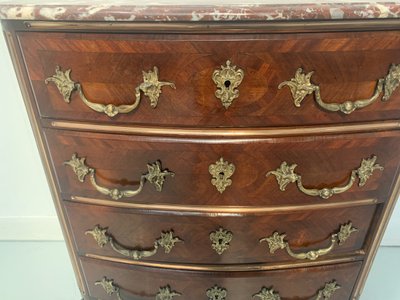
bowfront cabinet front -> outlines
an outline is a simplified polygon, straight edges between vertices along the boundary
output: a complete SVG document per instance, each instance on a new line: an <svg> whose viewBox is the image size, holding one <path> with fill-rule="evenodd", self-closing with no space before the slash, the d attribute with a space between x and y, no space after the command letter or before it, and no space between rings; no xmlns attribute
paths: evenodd
<svg viewBox="0 0 400 300"><path fill-rule="evenodd" d="M246 21L188 21L188 6L163 8L171 20L162 20L161 8L124 6L117 12L114 7L101 8L90 18L85 14L55 15L53 21L43 20L44 6L35 6L27 20L17 14L10 18L13 6L3 5L3 27L48 177L83 299L132 300L166 300L185 299L234 300L257 299L349 300L358 299L399 191L400 107L400 21L372 20L299 21L295 14L284 22L258 20L274 6L261 6L251 13ZM129 7L139 14L134 22L119 22L112 14L126 14ZM308 11L294 6L294 12ZM241 15L233 8L232 17ZM214 14L203 12L206 19ZM77 12L88 8L76 6ZM65 9L72 14L73 6Z"/></svg>

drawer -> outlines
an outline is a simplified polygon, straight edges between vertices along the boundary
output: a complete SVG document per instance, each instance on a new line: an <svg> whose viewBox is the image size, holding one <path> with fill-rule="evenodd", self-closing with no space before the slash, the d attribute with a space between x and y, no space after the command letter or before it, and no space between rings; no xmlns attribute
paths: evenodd
<svg viewBox="0 0 400 300"><path fill-rule="evenodd" d="M361 266L361 262L332 265L320 267L302 268L264 272L238 272L234 273L216 272L195 272L173 271L158 269L138 267L132 267L127 265L104 262L83 258L81 261L83 268L91 299L117 300L117 293L107 294L101 284L102 280L105 285L111 280L113 288L119 288L119 295L123 300L166 299L180 299L184 300L199 299L217 299L221 300L228 299L240 300L257 299L296 299L300 300L319 299L342 300L350 299L350 295ZM181 294L181 297L161 298L156 298L158 293L168 293L168 291ZM274 298L256 296L262 293L263 289L265 294L273 291ZM318 294L326 291L327 298L322 297L318 298ZM221 298L212 298L212 294L219 295Z"/></svg>
<svg viewBox="0 0 400 300"><path fill-rule="evenodd" d="M191 216L183 214L178 215L162 214L152 211L147 211L143 214L133 210L65 202L65 206L76 244L79 253L124 258L132 260L158 261L191 264L223 264L292 262L311 261L342 255L349 255L362 250L376 209L376 205L358 206L344 209L342 208L304 211L294 211L282 213L271 213L258 216L244 215L233 217ZM338 243L338 238L331 236L339 232L344 237L343 242ZM311 250L322 250L312 258ZM308 257L303 257L301 253L308 253Z"/></svg>
<svg viewBox="0 0 400 300"><path fill-rule="evenodd" d="M376 199L384 202L389 194L399 163L397 150L400 146L399 131L374 133L305 137L268 138L250 139L202 139L166 138L105 134L96 133L52 130L45 130L46 138L61 192L64 198L81 197L115 201L122 203L153 203L181 205L232 206L271 206L332 203L366 199ZM330 198L326 191L336 192ZM353 172L363 174L363 179Z"/></svg>
<svg viewBox="0 0 400 300"><path fill-rule="evenodd" d="M388 101L382 101L383 91L369 102L355 103L365 107L348 114L337 112L337 106L331 104L370 98L378 87L383 89L383 81L378 85L379 79L385 78L391 65L400 63L400 34L395 31L377 32L308 33L300 34L247 34L235 35L203 34L199 35L155 34L110 34L19 32L18 37L41 117L46 118L58 118L69 120L172 126L207 127L248 127L329 124L398 119L400 115L400 93L394 89ZM290 88L296 89L307 83L307 73L314 71L310 79L314 89L303 99L293 99ZM67 81L63 81L69 68L71 80L80 84L83 95L90 103L82 101L76 89L69 98ZM393 79L384 86L396 88L398 84L399 71L394 69ZM45 80L55 74L56 66L60 66L60 77L45 84ZM152 92L144 86L150 83L155 82L174 83L175 89L169 84L162 86L152 84ZM157 79L148 73L144 79L142 72L154 71L154 67L158 68ZM110 115L115 114L119 105L134 105L121 107L121 112L111 118L101 111L105 110ZM219 84L219 93L216 97L217 85L212 77L217 70L215 79ZM64 96L57 89L55 82L60 83ZM322 103L317 101L317 88ZM292 78L298 78L294 88ZM304 73L295 74L300 67ZM292 82L286 85L280 86L282 82ZM227 70L235 75L227 75ZM348 102L344 108L349 109Z"/></svg>

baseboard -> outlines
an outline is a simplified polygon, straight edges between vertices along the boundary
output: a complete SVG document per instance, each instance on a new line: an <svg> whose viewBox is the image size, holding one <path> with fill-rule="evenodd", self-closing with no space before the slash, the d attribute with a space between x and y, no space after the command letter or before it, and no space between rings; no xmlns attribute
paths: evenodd
<svg viewBox="0 0 400 300"><path fill-rule="evenodd" d="M19 216L17 217L0 217L0 240L7 241L15 241L19 240L22 241L26 240L27 241L33 240L34 241L62 241L63 237L60 225L56 216L32 216L34 217L25 216L23 217Z"/></svg>

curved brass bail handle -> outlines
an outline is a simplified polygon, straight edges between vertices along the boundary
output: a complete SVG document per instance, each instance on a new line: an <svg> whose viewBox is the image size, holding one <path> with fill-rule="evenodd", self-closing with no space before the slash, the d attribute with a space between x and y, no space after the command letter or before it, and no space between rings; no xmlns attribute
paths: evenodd
<svg viewBox="0 0 400 300"><path fill-rule="evenodd" d="M128 105L121 105L117 106L113 104L104 104L92 102L85 97L80 83L72 81L70 77L71 69L67 69L64 73L59 66L57 66L54 75L46 79L45 83L53 82L56 86L63 97L65 102L70 103L72 92L76 90L84 103L93 110L97 112L104 113L109 117L113 117L120 113L126 114L134 110L140 104L141 96L141 92L150 99L150 105L153 109L157 106L159 97L162 91L162 86L168 86L175 89L175 84L170 82L162 82L158 81L158 68L154 65L153 71L143 72L143 81L135 90L135 103Z"/></svg>
<svg viewBox="0 0 400 300"><path fill-rule="evenodd" d="M83 183L87 174L89 174L90 182L94 186L96 190L105 195L110 196L113 200L118 200L124 197L132 197L138 195L142 190L146 181L154 185L157 191L161 192L165 181L165 177L168 176L174 177L174 173L167 170L162 170L160 160L153 163L147 164L148 172L140 177L139 187L135 190L120 190L116 188L111 188L103 187L97 184L95 177L95 169L88 167L85 163L85 158L79 158L75 152L72 156L71 160L64 162L64 165L69 165L77 176L79 181Z"/></svg>
<svg viewBox="0 0 400 300"><path fill-rule="evenodd" d="M94 285L96 286L100 286L103 288L107 295L111 296L115 294L117 298L117 300L123 300L122 296L121 295L121 289L118 285L114 283L114 280L103 277L103 279L95 282ZM156 295L155 299L158 300L171 300L176 296L181 296L181 294L177 292L172 290L168 284L167 286L161 287L160 286L159 291Z"/></svg>
<svg viewBox="0 0 400 300"><path fill-rule="evenodd" d="M337 290L341 288L334 279L332 281L325 283L324 287L317 291L316 296L312 297L311 299L318 300L327 300L331 298L335 292ZM261 300L279 300L282 298L281 297L278 292L274 291L274 289L272 288L262 287L260 291L252 296L252 298L257 298Z"/></svg>
<svg viewBox="0 0 400 300"><path fill-rule="evenodd" d="M279 84L278 89L288 86L289 87L296 107L300 107L301 103L307 95L314 93L315 95L315 99L318 105L326 110L334 112L339 111L345 114L349 114L357 109L365 107L376 101L383 91L382 101L387 101L400 84L400 64L396 65L392 63L387 75L383 78L378 79L374 93L370 98L352 101L346 101L342 103L327 103L322 100L320 92L320 87L311 83L311 77L314 72L304 73L302 68L298 68L295 74L295 77L288 81L285 81Z"/></svg>
<svg viewBox="0 0 400 300"><path fill-rule="evenodd" d="M132 249L125 247L115 240L112 235L107 232L107 228L103 228L98 225L96 225L94 229L86 231L85 234L88 235L88 234L92 235L96 242L97 242L98 246L102 248L109 243L113 250L118 253L124 256L137 260L155 255L160 247L164 248L164 252L168 255L177 242L183 242L183 240L178 237L174 236L173 231L161 232L161 237L154 241L153 247L149 249Z"/></svg>
<svg viewBox="0 0 400 300"><path fill-rule="evenodd" d="M348 182L345 186L339 187L328 188L318 189L307 188L303 186L301 176L295 173L294 171L298 164L289 165L286 161L282 162L279 168L273 171L269 171L266 175L266 177L273 175L275 176L278 184L281 191L285 191L288 184L296 182L299 190L303 193L310 196L318 196L324 199L328 199L335 194L339 194L351 189L358 176L359 182L358 186L363 187L369 178L375 170L383 170L384 168L378 164L376 164L377 156L373 156L370 158L364 158L361 163L360 167L351 171L351 174Z"/></svg>
<svg viewBox="0 0 400 300"><path fill-rule="evenodd" d="M321 256L325 255L329 253L334 249L336 245L342 245L349 237L352 232L358 231L358 229L353 227L351 222L347 223L349 224L341 225L340 230L336 233L332 234L330 239L331 243L329 247L310 251L297 253L292 250L288 242L285 241L286 234L279 234L278 232L274 232L271 236L260 239L259 242L267 242L271 254L275 253L276 250L281 249L286 249L287 253L292 257L296 259L302 260L306 259L311 260L315 260Z"/></svg>

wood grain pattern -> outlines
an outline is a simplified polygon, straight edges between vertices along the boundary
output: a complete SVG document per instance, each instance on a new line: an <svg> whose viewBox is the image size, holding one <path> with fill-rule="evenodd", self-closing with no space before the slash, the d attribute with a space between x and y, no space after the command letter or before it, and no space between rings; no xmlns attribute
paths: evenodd
<svg viewBox="0 0 400 300"><path fill-rule="evenodd" d="M359 231L351 234L350 238L342 245L335 248L330 254L322 258L327 258L340 254L350 254L362 249L365 241L376 206L353 207L345 209L331 209L302 212L270 213L261 216L223 217L202 217L143 215L137 213L133 210L110 208L66 202L65 206L71 226L73 230L78 251L82 255L86 253L118 257L124 257L113 250L110 245L100 248L91 235L85 235L86 230L91 230L97 225L103 228L108 228L108 232L120 243L128 248L151 249L155 240L159 238L162 231L174 230L174 235L183 239L184 243L177 243L170 253L166 254L161 248L156 255L142 260L171 262L176 263L216 264L267 263L294 261L284 250L279 250L270 255L267 243L259 243L259 239L273 235L274 231L287 234L287 240L295 252L301 252L328 247L331 243L330 238L331 234L338 232L340 226L351 221ZM221 227L233 233L233 238L228 249L219 256L211 247L210 234Z"/></svg>
<svg viewBox="0 0 400 300"><path fill-rule="evenodd" d="M400 35L395 30L371 34L367 32L292 34L191 35L157 34L148 35L138 34L97 34L20 32L19 39L41 116L47 118L60 118L73 120L158 125L216 127L244 127L324 124L397 119L400 115L400 94L396 91L390 101L383 103L379 100L375 103L350 115L328 112L319 108L311 96L307 97L300 108L295 107L288 88L278 90L279 83L292 79L297 68L301 67L306 71L315 71L312 81L320 85L323 99L327 102L341 102L371 97L373 93L377 79L386 75L391 63L400 63ZM160 72L160 80L173 81L177 87L176 91L165 87L156 110L150 107L148 99L144 99L137 111L127 115L120 115L111 120L107 116L95 112L83 104L77 95L73 96L70 104L65 103L55 86L45 86L44 79L54 74L56 65L72 69L72 78L81 83L88 98L101 103L126 104L134 102L134 88L142 81L142 70L147 71L158 65ZM216 88L211 78L214 71L228 60L244 70L245 76L240 88L240 96L229 109L225 109L214 95Z"/></svg>
<svg viewBox="0 0 400 300"><path fill-rule="evenodd" d="M372 198L385 201L390 189L399 163L397 153L392 150L400 148L399 131L388 132L311 137L300 137L230 140L232 139L185 139L145 137L50 130L45 130L48 144L52 157L53 165L58 175L59 187L65 198L75 195L105 199L111 199L96 191L87 177L85 183L80 183L70 167L62 164L76 152L81 157L86 157L86 163L96 169L96 177L100 185L125 189L136 189L140 176L147 171L146 164L158 160L162 162L163 167L175 172L174 178L167 178L162 192L157 192L151 184L146 184L142 192L133 198L123 198L117 201L148 203L170 203L192 205L236 205L240 206L257 205L310 204L323 201L343 201ZM359 167L361 160L372 155L378 156L377 162L385 168L382 172L377 169L362 188L356 184L347 192L335 195L326 200L306 195L300 192L294 183L288 185L285 192L281 192L274 176L265 177L266 173L279 167L282 161L299 164L295 171L302 175L303 185L318 188L346 185L352 170ZM232 184L221 195L211 183L211 176L208 170L209 165L215 162L221 157L234 164L236 169L232 177Z"/></svg>
<svg viewBox="0 0 400 300"><path fill-rule="evenodd" d="M94 286L94 282L100 280L105 276L112 280L121 287L121 294L125 300L147 300L154 299L159 287L169 285L175 290L183 294L175 299L185 300L200 299L206 299L206 290L216 285L223 287L228 291L227 299L242 300L247 300L260 291L262 287L272 288L280 293L282 299L309 300L316 296L317 291L324 287L325 283L335 280L341 287L331 299L336 300L349 300L354 282L360 270L360 262L317 267L265 272L250 272L220 273L198 272L167 271L159 269L126 266L121 264L114 264L82 258L82 263L85 273L90 296L84 300L98 299L115 300L115 295L108 297L100 286Z"/></svg>

